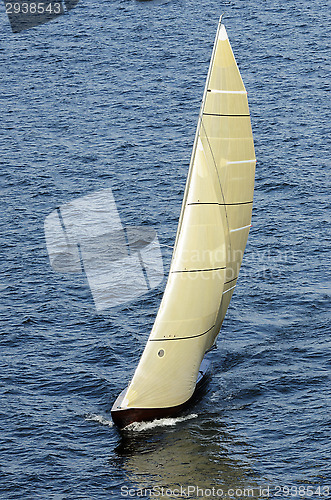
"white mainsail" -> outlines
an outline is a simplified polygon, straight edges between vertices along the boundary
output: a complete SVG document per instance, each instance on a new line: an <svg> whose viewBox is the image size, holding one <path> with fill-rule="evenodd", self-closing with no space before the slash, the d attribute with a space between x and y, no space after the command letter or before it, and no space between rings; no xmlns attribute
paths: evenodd
<svg viewBox="0 0 331 500"><path fill-rule="evenodd" d="M170 271L163 298L153 327L146 346L122 403L121 408L165 408L179 405L187 401L194 392L200 365L205 353L213 344L220 329L236 283L250 227L253 198L255 165L255 156L246 91L229 42L225 27L219 22L199 118Z"/></svg>

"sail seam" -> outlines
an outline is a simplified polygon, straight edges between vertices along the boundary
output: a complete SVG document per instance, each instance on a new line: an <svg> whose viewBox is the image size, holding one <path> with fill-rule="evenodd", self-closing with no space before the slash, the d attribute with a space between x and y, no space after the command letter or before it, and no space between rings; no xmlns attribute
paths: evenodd
<svg viewBox="0 0 331 500"><path fill-rule="evenodd" d="M228 284L236 280L237 278L238 280L238 276L234 278L233 279L228 281L224 283L224 285Z"/></svg>
<svg viewBox="0 0 331 500"><path fill-rule="evenodd" d="M256 158L248 160L227 161L228 166L230 164L237 164L252 163L256 163Z"/></svg>
<svg viewBox="0 0 331 500"><path fill-rule="evenodd" d="M187 206L192 205L211 205L226 206L243 205L247 204L251 204L254 202L252 201L249 201L245 202L227 203L209 202L192 202L187 204Z"/></svg>
<svg viewBox="0 0 331 500"><path fill-rule="evenodd" d="M244 226L238 228L232 229L230 230L230 234L231 233L243 230L251 227L251 224Z"/></svg>
<svg viewBox="0 0 331 500"><path fill-rule="evenodd" d="M171 271L171 274L176 273L180 273L197 272L210 271L214 271L219 270L226 269L226 267L220 267L216 268L201 269L185 270L181 270Z"/></svg>
<svg viewBox="0 0 331 500"><path fill-rule="evenodd" d="M208 333L215 327L215 324L206 331L200 334L186 337L167 338L159 339L149 339L149 341L153 342L162 341L166 341L171 340L169 341L178 340L185 340L200 337L207 334Z"/></svg>
<svg viewBox="0 0 331 500"><path fill-rule="evenodd" d="M208 116L212 116L229 117L250 117L250 114L226 114L208 113L204 112L203 115Z"/></svg>
<svg viewBox="0 0 331 500"><path fill-rule="evenodd" d="M226 94L238 94L247 95L247 91L240 90L242 91L227 90L209 89L208 88L207 92L215 93Z"/></svg>

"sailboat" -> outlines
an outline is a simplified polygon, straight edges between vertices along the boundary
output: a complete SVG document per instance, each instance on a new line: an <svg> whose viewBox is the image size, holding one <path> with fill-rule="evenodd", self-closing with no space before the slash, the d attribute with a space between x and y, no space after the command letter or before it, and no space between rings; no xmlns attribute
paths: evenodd
<svg viewBox="0 0 331 500"><path fill-rule="evenodd" d="M218 26L202 101L170 269L165 291L151 332L140 360L128 387L119 395L112 408L111 413L115 425L122 428L133 422L150 420L178 415L191 404L207 377L208 363L204 356L214 346L235 288L251 224L255 168L256 163L247 95L221 16Z"/></svg>

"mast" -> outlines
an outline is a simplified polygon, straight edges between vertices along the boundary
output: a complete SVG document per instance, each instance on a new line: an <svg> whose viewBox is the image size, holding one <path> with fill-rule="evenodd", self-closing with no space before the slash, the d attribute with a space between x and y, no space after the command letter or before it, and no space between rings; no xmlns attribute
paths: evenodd
<svg viewBox="0 0 331 500"><path fill-rule="evenodd" d="M202 120L203 112L204 107L207 93L210 76L213 65L218 38L221 27L222 18L224 14L223 13L220 17L216 33L210 61L207 76L202 98L196 131L191 155L190 164L187 177L184 193L182 205L178 225L174 247L173 254L174 255L177 244L179 234L181 229L182 219L187 197L187 194L189 187L194 159L196 153L196 149Z"/></svg>

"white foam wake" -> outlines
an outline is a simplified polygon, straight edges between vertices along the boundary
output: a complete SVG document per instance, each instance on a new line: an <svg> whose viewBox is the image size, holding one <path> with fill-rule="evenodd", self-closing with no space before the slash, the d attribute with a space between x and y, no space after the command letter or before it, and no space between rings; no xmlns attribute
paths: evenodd
<svg viewBox="0 0 331 500"><path fill-rule="evenodd" d="M146 422L134 422L125 427L125 430L128 431L139 432L155 428L156 427L160 427L173 426L181 422L192 419L198 417L198 414L191 414L186 416L173 418L166 418L156 419L152 421Z"/></svg>
<svg viewBox="0 0 331 500"><path fill-rule="evenodd" d="M113 427L113 425L114 425L112 421L107 419L100 415L93 414L89 414L85 416L85 419L88 421L94 421L106 426Z"/></svg>

